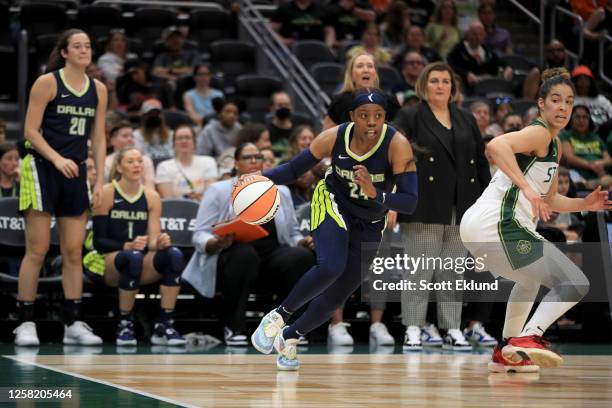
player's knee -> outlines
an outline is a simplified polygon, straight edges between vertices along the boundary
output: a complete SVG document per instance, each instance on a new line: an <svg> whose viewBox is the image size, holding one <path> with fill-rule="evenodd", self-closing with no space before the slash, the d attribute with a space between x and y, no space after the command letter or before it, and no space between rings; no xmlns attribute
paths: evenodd
<svg viewBox="0 0 612 408"><path fill-rule="evenodd" d="M62 260L64 264L73 265L79 265L82 261L82 250L80 246L76 248L66 248L61 251L62 256Z"/></svg>
<svg viewBox="0 0 612 408"><path fill-rule="evenodd" d="M42 246L38 245L33 247L27 248L26 255L29 259L31 261L41 265L44 263L48 250L48 246Z"/></svg>
<svg viewBox="0 0 612 408"><path fill-rule="evenodd" d="M138 290L142 274L144 258L144 254L139 251L120 251L115 258L115 266L120 275L119 284L119 288L126 290Z"/></svg>
<svg viewBox="0 0 612 408"><path fill-rule="evenodd" d="M154 266L157 272L161 274L162 276L160 283L165 286L180 286L180 278L185 266L185 259L181 250L175 247L169 247L156 253L153 259Z"/></svg>

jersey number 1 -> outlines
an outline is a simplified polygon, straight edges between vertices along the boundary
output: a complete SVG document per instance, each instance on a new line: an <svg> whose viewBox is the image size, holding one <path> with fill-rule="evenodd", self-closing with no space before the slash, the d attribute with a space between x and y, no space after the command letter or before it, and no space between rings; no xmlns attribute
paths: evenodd
<svg viewBox="0 0 612 408"><path fill-rule="evenodd" d="M85 129L86 119L84 118L72 117L71 119L69 133L71 135L80 136L84 136L85 134Z"/></svg>
<svg viewBox="0 0 612 408"><path fill-rule="evenodd" d="M134 222L133 221L129 221L128 224L128 239L132 240L133 238L133 226Z"/></svg>

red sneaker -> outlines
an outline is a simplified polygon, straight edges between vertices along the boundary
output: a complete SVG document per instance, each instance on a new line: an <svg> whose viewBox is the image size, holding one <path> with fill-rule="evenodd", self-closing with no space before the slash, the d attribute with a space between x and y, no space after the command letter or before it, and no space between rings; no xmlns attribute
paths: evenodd
<svg viewBox="0 0 612 408"><path fill-rule="evenodd" d="M549 349L550 343L542 338L542 336L532 335L530 336L515 337L509 339L506 346L502 348L502 356L507 360L511 362L518 362L522 360L530 360L538 366L545 368L550 368L559 366L563 361L562 357Z"/></svg>
<svg viewBox="0 0 612 408"><path fill-rule="evenodd" d="M506 361L502 355L502 350L498 345L493 349L492 360L488 364L488 371L500 373L530 373L539 372L539 367L530 360L523 360L519 362Z"/></svg>

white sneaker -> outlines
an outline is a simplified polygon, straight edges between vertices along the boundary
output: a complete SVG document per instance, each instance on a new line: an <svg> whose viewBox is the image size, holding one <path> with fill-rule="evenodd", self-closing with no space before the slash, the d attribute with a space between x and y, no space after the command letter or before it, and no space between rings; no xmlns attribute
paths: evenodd
<svg viewBox="0 0 612 408"><path fill-rule="evenodd" d="M421 327L421 341L424 346L430 346L437 347L442 346L443 340L438 330L434 324L429 324Z"/></svg>
<svg viewBox="0 0 612 408"><path fill-rule="evenodd" d="M328 328L328 344L335 346L350 346L354 344L354 340L352 336L348 333L347 328L351 325L345 322L341 322L336 324L330 324Z"/></svg>
<svg viewBox="0 0 612 408"><path fill-rule="evenodd" d="M422 350L421 335L421 329L417 326L408 326L405 333L405 337L403 347L403 351L417 351Z"/></svg>
<svg viewBox="0 0 612 408"><path fill-rule="evenodd" d="M493 347L498 344L497 340L489 334L486 331L483 325L479 321L473 325L473 328L468 328L464 329L464 336L475 346Z"/></svg>
<svg viewBox="0 0 612 408"><path fill-rule="evenodd" d="M377 345L395 345L395 340L390 334L385 324L381 322L376 322L370 325L370 343Z"/></svg>
<svg viewBox="0 0 612 408"><path fill-rule="evenodd" d="M38 346L40 343L38 337L35 323L30 321L22 322L18 327L14 329L15 338L14 343L19 346Z"/></svg>
<svg viewBox="0 0 612 408"><path fill-rule="evenodd" d="M275 337L273 346L279 354L277 357L277 369L283 371L295 371L299 369L300 365L297 356L297 345L299 341L298 339L289 339L285 340L282 331Z"/></svg>
<svg viewBox="0 0 612 408"><path fill-rule="evenodd" d="M472 347L466 339L460 329L449 329L444 339L444 343L442 347L446 349L458 351L471 351Z"/></svg>
<svg viewBox="0 0 612 408"><path fill-rule="evenodd" d="M76 321L71 325L65 327L63 343L69 345L97 345L102 344L102 339L98 336L94 334L92 328L83 321Z"/></svg>

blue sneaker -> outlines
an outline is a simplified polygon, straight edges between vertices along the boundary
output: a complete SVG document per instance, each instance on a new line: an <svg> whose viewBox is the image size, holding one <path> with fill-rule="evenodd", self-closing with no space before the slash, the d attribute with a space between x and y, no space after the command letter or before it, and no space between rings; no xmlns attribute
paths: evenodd
<svg viewBox="0 0 612 408"><path fill-rule="evenodd" d="M282 316L274 310L273 310L263 317L258 327L253 333L251 337L251 341L255 349L264 354L270 354L274 346L274 341L277 336L285 326Z"/></svg>
<svg viewBox="0 0 612 408"><path fill-rule="evenodd" d="M117 331L116 346L133 346L137 345L137 341L135 336L134 323L128 320L121 320L117 327Z"/></svg>
<svg viewBox="0 0 612 408"><path fill-rule="evenodd" d="M156 323L154 327L154 332L151 338L151 343L155 345L181 346L186 344L186 341L173 326L173 321L169 320L170 321Z"/></svg>
<svg viewBox="0 0 612 408"><path fill-rule="evenodd" d="M299 360L297 358L297 346L299 342L299 339L290 339L284 340L282 330L275 339L273 345L279 354L277 358L277 369L283 371L297 371L300 366Z"/></svg>
<svg viewBox="0 0 612 408"><path fill-rule="evenodd" d="M464 329L464 335L468 340L471 343L475 346L493 347L498 345L498 341L493 337L487 333L483 325L478 322L473 325L471 329L469 328Z"/></svg>
<svg viewBox="0 0 612 408"><path fill-rule="evenodd" d="M438 330L434 324L431 324L421 327L421 341L423 346L436 347L442 346L443 340L440 335Z"/></svg>

